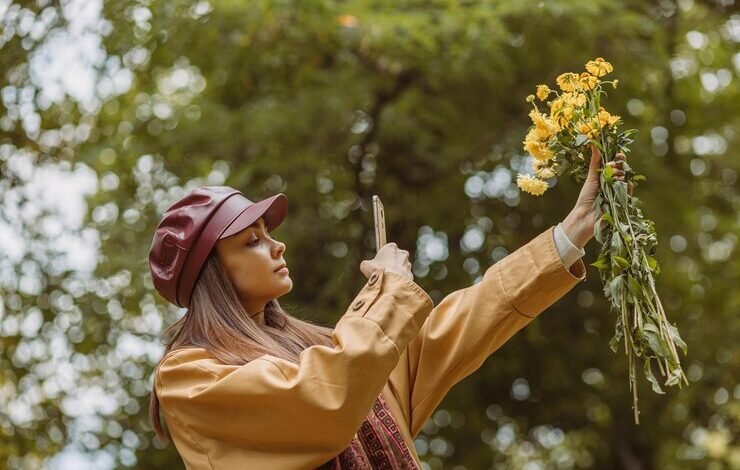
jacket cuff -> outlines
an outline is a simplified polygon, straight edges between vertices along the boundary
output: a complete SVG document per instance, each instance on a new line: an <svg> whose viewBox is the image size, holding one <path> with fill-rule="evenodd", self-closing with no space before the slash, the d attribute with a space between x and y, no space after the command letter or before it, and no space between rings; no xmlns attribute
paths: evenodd
<svg viewBox="0 0 740 470"><path fill-rule="evenodd" d="M555 227L551 226L544 232L497 263L501 286L512 308L521 315L531 318L535 317L563 296L577 284L586 279L586 268L580 257L568 270L564 265L555 245L554 231Z"/></svg>
<svg viewBox="0 0 740 470"><path fill-rule="evenodd" d="M412 280L394 272L380 268L373 272L366 284L354 300L341 320L345 318L358 317L373 321L394 342L400 354L418 332L433 309L433 302L430 296L417 284Z"/></svg>
<svg viewBox="0 0 740 470"><path fill-rule="evenodd" d="M566 268L571 267L576 260L585 255L585 250L576 246L565 233L562 227L562 223L559 223L554 230L554 237L557 250Z"/></svg>

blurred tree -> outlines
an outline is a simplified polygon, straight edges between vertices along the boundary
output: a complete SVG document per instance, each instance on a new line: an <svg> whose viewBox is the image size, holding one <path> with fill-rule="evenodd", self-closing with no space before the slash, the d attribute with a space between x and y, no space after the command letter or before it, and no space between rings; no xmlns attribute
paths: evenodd
<svg viewBox="0 0 740 470"><path fill-rule="evenodd" d="M0 263L0 402L1 459L11 468L35 468L65 447L80 449L102 466L153 468L182 466L175 450L153 441L147 411L152 366L161 354L158 333L184 313L167 305L153 290L146 261L152 234L163 209L200 184L230 184L256 200L284 191L290 199L290 215L275 235L287 244L286 257L297 284L283 303L292 314L334 325L363 282L358 263L374 254L370 195L379 193L386 206L389 238L412 252L417 281L437 300L476 281L489 266L565 217L580 188L562 180L561 199L521 197L512 175L532 167L520 144L528 124L526 94L599 55L610 61L620 82L606 106L640 132L629 162L649 179L637 190L658 230L662 273L657 282L668 313L690 347L684 366L693 385L659 396L641 387L641 426L633 426L625 360L607 347L614 327L596 272L493 355L481 369L453 389L415 443L428 468L624 468L631 469L738 468L740 460L736 431L740 420L738 285L738 119L739 22L734 1L492 1L218 1L14 2L0 0L0 177L0 230L5 248ZM95 176L84 222L78 226L48 208L64 192L42 185L48 168L70 177ZM93 77L67 63L64 85L52 82L55 46L65 37L74 41ZM76 254L92 249L97 258L86 264Z"/></svg>

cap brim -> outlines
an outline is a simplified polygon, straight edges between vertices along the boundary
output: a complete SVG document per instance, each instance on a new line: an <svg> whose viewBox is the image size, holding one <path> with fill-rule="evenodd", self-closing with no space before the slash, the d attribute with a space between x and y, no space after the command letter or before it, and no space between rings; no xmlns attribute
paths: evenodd
<svg viewBox="0 0 740 470"><path fill-rule="evenodd" d="M276 195L258 202L250 206L237 216L234 220L224 231L218 238L221 239L231 236L249 227L262 216L267 230L271 231L281 224L287 214L288 204L287 198L284 194L280 193Z"/></svg>

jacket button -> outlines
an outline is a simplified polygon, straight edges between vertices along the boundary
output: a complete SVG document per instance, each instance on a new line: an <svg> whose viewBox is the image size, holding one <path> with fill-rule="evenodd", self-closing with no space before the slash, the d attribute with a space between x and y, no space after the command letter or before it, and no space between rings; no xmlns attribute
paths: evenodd
<svg viewBox="0 0 740 470"><path fill-rule="evenodd" d="M378 279L378 277L379 277L377 273L373 273L369 279L368 284L370 286L374 285Z"/></svg>
<svg viewBox="0 0 740 470"><path fill-rule="evenodd" d="M353 306L353 310L358 310L364 305L365 301L364 300L360 300L356 302L355 303Z"/></svg>

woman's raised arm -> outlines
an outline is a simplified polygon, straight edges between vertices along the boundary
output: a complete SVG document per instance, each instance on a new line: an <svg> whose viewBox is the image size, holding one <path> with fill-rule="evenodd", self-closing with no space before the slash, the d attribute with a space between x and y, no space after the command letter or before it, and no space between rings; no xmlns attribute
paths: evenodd
<svg viewBox="0 0 740 470"><path fill-rule="evenodd" d="M480 367L484 360L521 329L585 278L585 266L580 258L567 270L558 254L554 238L554 226L550 228L487 269L482 280L476 284L449 294L432 311L419 333L408 346L408 379L409 400L407 413L412 436L415 436L451 388Z"/></svg>

